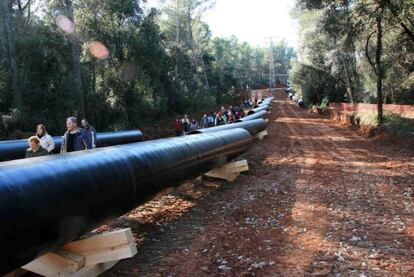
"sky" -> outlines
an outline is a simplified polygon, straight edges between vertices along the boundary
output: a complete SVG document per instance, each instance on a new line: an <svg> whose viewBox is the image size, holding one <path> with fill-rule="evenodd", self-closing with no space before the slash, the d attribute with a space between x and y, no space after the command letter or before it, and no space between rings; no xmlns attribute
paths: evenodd
<svg viewBox="0 0 414 277"><path fill-rule="evenodd" d="M290 11L294 4L295 0L216 0L215 5L211 10L207 11L203 19L208 23L214 36L221 37L228 37L234 35L241 41L245 41L255 46L265 46L267 37L275 37L275 41L285 39L290 46L297 47L298 33L297 28L297 24L294 20L290 18ZM148 0L150 6L156 6L160 0Z"/></svg>

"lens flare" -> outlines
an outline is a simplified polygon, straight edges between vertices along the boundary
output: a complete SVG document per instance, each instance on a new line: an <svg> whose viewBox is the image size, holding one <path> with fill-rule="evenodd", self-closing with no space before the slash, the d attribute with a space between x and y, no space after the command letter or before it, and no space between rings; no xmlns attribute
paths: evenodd
<svg viewBox="0 0 414 277"><path fill-rule="evenodd" d="M93 56L98 59L104 59L108 58L109 54L109 51L106 46L102 43L98 41L93 41L91 42L90 42L88 47L91 54Z"/></svg>
<svg viewBox="0 0 414 277"><path fill-rule="evenodd" d="M55 21L57 26L63 31L68 34L70 34L74 33L74 28L75 30L74 24L69 18L63 15L58 15Z"/></svg>

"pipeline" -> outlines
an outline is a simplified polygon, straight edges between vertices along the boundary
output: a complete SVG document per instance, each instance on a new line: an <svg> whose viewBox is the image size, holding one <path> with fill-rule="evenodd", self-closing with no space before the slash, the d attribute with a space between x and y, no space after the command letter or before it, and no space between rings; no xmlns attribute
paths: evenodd
<svg viewBox="0 0 414 277"><path fill-rule="evenodd" d="M258 102L258 106L265 105L272 105L273 103L273 97L268 97L270 98L267 98Z"/></svg>
<svg viewBox="0 0 414 277"><path fill-rule="evenodd" d="M66 243L74 240L83 234L130 211L167 187L176 186L181 182L195 177L227 162L248 150L254 141L247 130L238 128L225 131L121 145L71 153L11 161L0 163L0 276L29 262L40 255L54 250Z"/></svg>
<svg viewBox="0 0 414 277"><path fill-rule="evenodd" d="M128 131L121 131L111 132L97 133L97 147L103 147L115 145L124 144L141 141L143 139L143 135L141 131L137 130L130 130ZM26 139L21 139L19 140L14 140L0 141L0 162L18 159L23 159L27 150L29 146ZM55 148L53 152L55 154L59 153L61 147L62 141L62 137L53 137L55 144Z"/></svg>
<svg viewBox="0 0 414 277"><path fill-rule="evenodd" d="M268 114L268 112L264 110L262 110L250 115L244 117L236 121L237 122L243 122L255 119L266 118L267 118Z"/></svg>
<svg viewBox="0 0 414 277"><path fill-rule="evenodd" d="M269 96L271 97L267 97L265 98L260 100L259 102L272 102L274 98L273 96Z"/></svg>
<svg viewBox="0 0 414 277"><path fill-rule="evenodd" d="M196 134L207 133L216 132L224 130L228 130L238 128L242 128L246 130L253 136L254 136L258 133L265 130L267 125L266 121L262 119L256 119L252 120L249 120L244 122L240 122L224 125L213 127L200 129L189 133L191 135Z"/></svg>
<svg viewBox="0 0 414 277"><path fill-rule="evenodd" d="M260 111L268 111L270 109L270 105L262 105L260 106L259 106L249 111L248 111L247 115L250 115L256 113Z"/></svg>

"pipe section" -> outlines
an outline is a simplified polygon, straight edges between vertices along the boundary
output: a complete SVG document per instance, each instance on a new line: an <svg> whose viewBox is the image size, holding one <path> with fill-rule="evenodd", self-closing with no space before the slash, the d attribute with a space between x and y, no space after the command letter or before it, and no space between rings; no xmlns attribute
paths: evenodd
<svg viewBox="0 0 414 277"><path fill-rule="evenodd" d="M248 111L247 115L250 115L260 111L268 111L270 109L270 105L263 105L259 106L249 111Z"/></svg>
<svg viewBox="0 0 414 277"><path fill-rule="evenodd" d="M263 99L257 103L260 105L264 104L268 104L272 105L274 97L268 97L264 99Z"/></svg>
<svg viewBox="0 0 414 277"><path fill-rule="evenodd" d="M248 150L254 141L249 132L243 129L238 128L224 131L181 137L163 139L50 156L4 162L0 164L0 276L29 262L38 256L53 250L66 243L74 240L83 234L130 211L166 187L176 186L181 182L195 177L227 162Z"/></svg>
<svg viewBox="0 0 414 277"><path fill-rule="evenodd" d="M236 121L237 122L243 122L255 119L262 119L267 118L268 114L268 112L264 110L262 110L250 115L244 117Z"/></svg>
<svg viewBox="0 0 414 277"><path fill-rule="evenodd" d="M143 139L143 135L141 131L137 130L129 130L127 131L105 132L101 133L97 133L97 147L103 147L115 145L124 144L141 141ZM14 140L0 141L0 162L18 159L24 159L26 151L29 147L28 143L26 139L21 139L19 140ZM62 137L53 137L55 144L55 148L53 152L56 154L60 152L62 141Z"/></svg>
<svg viewBox="0 0 414 277"><path fill-rule="evenodd" d="M189 133L191 134L189 135L204 133L218 132L218 131L235 129L236 128L242 128L246 130L253 136L254 136L258 133L265 130L267 125L266 121L262 119L253 119L255 120L250 120L243 122L234 123L230 124L207 128L200 129Z"/></svg>

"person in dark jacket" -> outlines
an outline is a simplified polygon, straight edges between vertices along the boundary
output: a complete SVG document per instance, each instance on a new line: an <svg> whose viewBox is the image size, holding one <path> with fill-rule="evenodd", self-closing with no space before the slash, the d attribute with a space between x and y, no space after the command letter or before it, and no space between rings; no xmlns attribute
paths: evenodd
<svg viewBox="0 0 414 277"><path fill-rule="evenodd" d="M30 147L30 148L26 150L25 158L29 158L36 157L45 156L49 155L49 152L44 148L40 145L40 140L37 136L33 136L28 139L28 140Z"/></svg>
<svg viewBox="0 0 414 277"><path fill-rule="evenodd" d="M77 124L78 122L75 117L69 117L66 122L67 128L67 132L64 134L61 149L61 153L64 153L92 149L91 141L86 133L83 129L79 128Z"/></svg>
<svg viewBox="0 0 414 277"><path fill-rule="evenodd" d="M210 113L207 118L208 118L208 127L214 127L215 125L215 117L214 113Z"/></svg>
<svg viewBox="0 0 414 277"><path fill-rule="evenodd" d="M90 125L88 121L85 118L81 120L81 124L83 129L84 129L90 140L92 145L92 148L96 148L97 146L97 137L96 130Z"/></svg>
<svg viewBox="0 0 414 277"><path fill-rule="evenodd" d="M208 128L209 126L208 127L209 120L207 114L204 114L201 120L201 125L200 123L201 128Z"/></svg>

